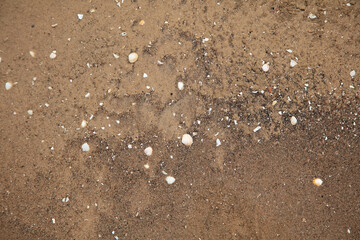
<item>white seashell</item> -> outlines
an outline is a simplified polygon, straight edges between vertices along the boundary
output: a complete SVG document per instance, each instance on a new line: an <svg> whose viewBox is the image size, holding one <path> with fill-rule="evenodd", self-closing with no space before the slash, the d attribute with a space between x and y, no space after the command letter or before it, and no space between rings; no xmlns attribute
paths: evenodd
<svg viewBox="0 0 360 240"><path fill-rule="evenodd" d="M87 126L87 121L85 120L83 120L81 124L81 127L84 128Z"/></svg>
<svg viewBox="0 0 360 240"><path fill-rule="evenodd" d="M143 78L147 78L149 76L145 73L143 73Z"/></svg>
<svg viewBox="0 0 360 240"><path fill-rule="evenodd" d="M178 82L178 88L180 91L184 89L184 83L182 82Z"/></svg>
<svg viewBox="0 0 360 240"><path fill-rule="evenodd" d="M218 139L216 139L216 147L220 146L221 145L221 141Z"/></svg>
<svg viewBox="0 0 360 240"><path fill-rule="evenodd" d="M318 178L314 178L313 180L313 184L319 187L320 186L322 185L323 181L322 179Z"/></svg>
<svg viewBox="0 0 360 240"><path fill-rule="evenodd" d="M36 55L34 51L29 51L29 53L31 56L31 57L35 58Z"/></svg>
<svg viewBox="0 0 360 240"><path fill-rule="evenodd" d="M117 54L113 53L114 58L118 59L120 56Z"/></svg>
<svg viewBox="0 0 360 240"><path fill-rule="evenodd" d="M175 178L171 176L168 176L167 175L166 180L168 184L173 184L175 182Z"/></svg>
<svg viewBox="0 0 360 240"><path fill-rule="evenodd" d="M90 150L90 148L88 144L86 143L84 143L81 148L82 148L82 151L86 152Z"/></svg>
<svg viewBox="0 0 360 240"><path fill-rule="evenodd" d="M153 149L151 147L147 147L144 151L144 152L147 156L151 156L153 152Z"/></svg>
<svg viewBox="0 0 360 240"><path fill-rule="evenodd" d="M79 20L83 19L83 14L77 14Z"/></svg>
<svg viewBox="0 0 360 240"><path fill-rule="evenodd" d="M30 115L33 115L33 110L29 110L26 112Z"/></svg>
<svg viewBox="0 0 360 240"><path fill-rule="evenodd" d="M50 55L51 60L52 59L55 59L56 57L56 50L53 50Z"/></svg>
<svg viewBox="0 0 360 240"><path fill-rule="evenodd" d="M149 164L145 164L144 167L145 169L149 169L150 168Z"/></svg>
<svg viewBox="0 0 360 240"><path fill-rule="evenodd" d="M269 64L263 64L262 69L264 72L268 72L269 70Z"/></svg>
<svg viewBox="0 0 360 240"><path fill-rule="evenodd" d="M128 57L129 62L132 63L136 62L138 59L138 54L133 52L134 53L130 53Z"/></svg>
<svg viewBox="0 0 360 240"><path fill-rule="evenodd" d="M292 125L296 125L297 124L297 120L295 116L292 116L290 119L290 121Z"/></svg>
<svg viewBox="0 0 360 240"><path fill-rule="evenodd" d="M6 90L10 90L13 86L13 83L9 82L6 82L5 84L5 88Z"/></svg>
<svg viewBox="0 0 360 240"><path fill-rule="evenodd" d="M350 73L350 75L353 79L355 77L356 73L355 69L354 71L353 69Z"/></svg>
<svg viewBox="0 0 360 240"><path fill-rule="evenodd" d="M184 134L182 137L182 143L187 146L191 146L193 143L193 138L188 134Z"/></svg>
<svg viewBox="0 0 360 240"><path fill-rule="evenodd" d="M257 126L253 131L254 132L256 132L260 130L261 128L261 126Z"/></svg>
<svg viewBox="0 0 360 240"><path fill-rule="evenodd" d="M298 64L297 63L295 60L291 60L290 62L290 66L293 67L294 67Z"/></svg>
<svg viewBox="0 0 360 240"><path fill-rule="evenodd" d="M310 12L308 16L308 18L312 19L316 19L318 17L316 15Z"/></svg>

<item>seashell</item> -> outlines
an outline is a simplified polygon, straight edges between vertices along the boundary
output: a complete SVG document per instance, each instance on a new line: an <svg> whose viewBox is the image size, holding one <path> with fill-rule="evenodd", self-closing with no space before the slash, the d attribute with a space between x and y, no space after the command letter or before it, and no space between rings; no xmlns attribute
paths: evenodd
<svg viewBox="0 0 360 240"><path fill-rule="evenodd" d="M144 152L147 156L151 156L153 152L153 151L152 147L149 147L145 148Z"/></svg>
<svg viewBox="0 0 360 240"><path fill-rule="evenodd" d="M191 146L193 143L193 138L188 134L184 134L182 137L182 143L187 146Z"/></svg>
<svg viewBox="0 0 360 240"><path fill-rule="evenodd" d="M132 63L136 62L138 59L138 54L134 52L132 53L130 53L128 57L129 62Z"/></svg>
<svg viewBox="0 0 360 240"><path fill-rule="evenodd" d="M175 178L171 176L167 176L165 180L166 180L166 182L170 185L174 183L175 182Z"/></svg>
<svg viewBox="0 0 360 240"><path fill-rule="evenodd" d="M85 143L81 146L82 150L82 151L87 152L91 149L90 148L88 144L89 143Z"/></svg>
<svg viewBox="0 0 360 240"><path fill-rule="evenodd" d="M292 125L296 125L297 124L297 120L295 116L292 116L290 119L290 121Z"/></svg>

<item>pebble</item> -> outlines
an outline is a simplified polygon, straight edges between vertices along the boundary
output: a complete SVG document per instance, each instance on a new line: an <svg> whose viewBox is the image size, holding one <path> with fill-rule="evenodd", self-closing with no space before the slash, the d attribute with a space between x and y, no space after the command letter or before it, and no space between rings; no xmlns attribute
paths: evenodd
<svg viewBox="0 0 360 240"><path fill-rule="evenodd" d="M295 67L297 64L297 62L296 61L291 59L290 64L291 67Z"/></svg>
<svg viewBox="0 0 360 240"><path fill-rule="evenodd" d="M29 110L26 112L30 115L33 115L33 110Z"/></svg>
<svg viewBox="0 0 360 240"><path fill-rule="evenodd" d="M167 176L166 178L166 182L170 185L174 183L175 182L175 178L171 176Z"/></svg>
<svg viewBox="0 0 360 240"><path fill-rule="evenodd" d="M138 59L138 54L133 52L134 53L130 53L128 57L129 62L132 63L136 62Z"/></svg>
<svg viewBox="0 0 360 240"><path fill-rule="evenodd" d="M151 156L153 152L153 151L152 147L149 147L145 148L144 152L147 156Z"/></svg>
<svg viewBox="0 0 360 240"><path fill-rule="evenodd" d="M188 134L184 134L182 137L182 143L187 146L191 146L193 143L193 138Z"/></svg>
<svg viewBox="0 0 360 240"><path fill-rule="evenodd" d="M36 55L34 51L29 51L29 53L31 56L31 57L35 58Z"/></svg>
<svg viewBox="0 0 360 240"><path fill-rule="evenodd" d="M83 14L77 14L77 16L79 20L83 19Z"/></svg>
<svg viewBox="0 0 360 240"><path fill-rule="evenodd" d="M356 73L355 69L354 71L353 69L350 73L350 75L353 79L355 77Z"/></svg>
<svg viewBox="0 0 360 240"><path fill-rule="evenodd" d="M150 168L149 164L145 164L144 167L145 169L149 169Z"/></svg>
<svg viewBox="0 0 360 240"><path fill-rule="evenodd" d="M253 131L254 132L256 132L260 130L261 128L261 126L257 126Z"/></svg>
<svg viewBox="0 0 360 240"><path fill-rule="evenodd" d="M55 224L55 218L52 218L52 223Z"/></svg>
<svg viewBox="0 0 360 240"><path fill-rule="evenodd" d="M269 64L265 63L267 64L263 64L262 69L264 72L268 72L269 70Z"/></svg>
<svg viewBox="0 0 360 240"><path fill-rule="evenodd" d="M144 19L143 21L142 19L139 23L139 25L144 25L145 23Z"/></svg>
<svg viewBox="0 0 360 240"><path fill-rule="evenodd" d="M5 84L5 88L6 90L10 90L13 86L13 83L9 82L6 82Z"/></svg>
<svg viewBox="0 0 360 240"><path fill-rule="evenodd" d="M84 119L81 123L81 127L84 128L87 126L87 121L85 120Z"/></svg>
<svg viewBox="0 0 360 240"><path fill-rule="evenodd" d="M143 78L147 78L149 76L145 73L143 73Z"/></svg>
<svg viewBox="0 0 360 240"><path fill-rule="evenodd" d="M180 91L184 89L184 83L182 82L178 82L178 88Z"/></svg>
<svg viewBox="0 0 360 240"><path fill-rule="evenodd" d="M90 93L89 92L85 94L85 98L89 98L90 97Z"/></svg>
<svg viewBox="0 0 360 240"><path fill-rule="evenodd" d="M2 62L2 58L0 56L0 64Z"/></svg>
<svg viewBox="0 0 360 240"><path fill-rule="evenodd" d="M55 59L57 55L56 54L56 50L53 50L50 55L50 56L51 59Z"/></svg>
<svg viewBox="0 0 360 240"><path fill-rule="evenodd" d="M322 185L323 181L322 179L318 178L314 178L313 180L313 184L319 187L320 186Z"/></svg>
<svg viewBox="0 0 360 240"><path fill-rule="evenodd" d="M90 148L88 144L89 143L84 143L81 148L82 148L82 151L87 152L91 149Z"/></svg>
<svg viewBox="0 0 360 240"><path fill-rule="evenodd" d="M296 125L297 124L297 120L295 116L292 116L290 119L290 121L292 125Z"/></svg>
<svg viewBox="0 0 360 240"><path fill-rule="evenodd" d="M221 141L218 139L216 139L216 147L220 146L221 145Z"/></svg>

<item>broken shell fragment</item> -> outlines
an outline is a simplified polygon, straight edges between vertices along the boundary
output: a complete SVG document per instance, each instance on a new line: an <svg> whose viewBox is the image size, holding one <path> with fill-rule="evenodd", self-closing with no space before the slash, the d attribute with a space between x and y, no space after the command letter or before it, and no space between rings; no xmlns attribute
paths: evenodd
<svg viewBox="0 0 360 240"><path fill-rule="evenodd" d="M167 176L166 178L166 182L170 185L174 183L175 182L175 178L171 176Z"/></svg>
<svg viewBox="0 0 360 240"><path fill-rule="evenodd" d="M320 186L322 185L323 181L322 179L318 178L314 178L313 180L313 184L319 187Z"/></svg>
<svg viewBox="0 0 360 240"><path fill-rule="evenodd" d="M267 64L263 64L262 69L264 72L268 72L269 70L269 64L265 63Z"/></svg>
<svg viewBox="0 0 360 240"><path fill-rule="evenodd" d="M55 59L56 57L56 50L53 50L50 55L49 57L52 59Z"/></svg>
<svg viewBox="0 0 360 240"><path fill-rule="evenodd" d="M129 62L132 63L136 62L138 59L138 54L133 52L134 53L130 53L128 57Z"/></svg>
<svg viewBox="0 0 360 240"><path fill-rule="evenodd" d="M148 147L146 148L145 148L144 152L147 156L151 156L153 151L152 147Z"/></svg>
<svg viewBox="0 0 360 240"><path fill-rule="evenodd" d="M295 116L292 116L290 119L290 121L292 125L296 125L297 124L297 120Z"/></svg>
<svg viewBox="0 0 360 240"><path fill-rule="evenodd" d="M90 148L88 144L89 143L85 143L81 146L82 150L82 151L87 152L91 149Z"/></svg>
<svg viewBox="0 0 360 240"><path fill-rule="evenodd" d="M193 143L193 138L188 134L184 134L182 137L182 143L187 146L191 146Z"/></svg>
<svg viewBox="0 0 360 240"><path fill-rule="evenodd" d="M184 89L184 83L182 82L178 82L178 88L180 91Z"/></svg>
<svg viewBox="0 0 360 240"><path fill-rule="evenodd" d="M5 88L6 90L10 90L12 88L13 84L14 83L8 82L5 83Z"/></svg>

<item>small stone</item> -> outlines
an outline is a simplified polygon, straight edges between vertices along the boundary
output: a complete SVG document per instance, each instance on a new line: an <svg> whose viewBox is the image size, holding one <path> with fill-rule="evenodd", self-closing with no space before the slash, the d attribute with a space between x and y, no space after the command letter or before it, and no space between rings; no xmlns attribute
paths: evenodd
<svg viewBox="0 0 360 240"><path fill-rule="evenodd" d="M291 60L290 62L290 66L293 67L294 67L298 64L297 63L295 60Z"/></svg>
<svg viewBox="0 0 360 240"><path fill-rule="evenodd" d="M57 55L56 54L56 50L53 50L50 55L50 56L51 59L55 59Z"/></svg>
<svg viewBox="0 0 360 240"><path fill-rule="evenodd" d="M55 218L52 218L52 223L55 224Z"/></svg>
<svg viewBox="0 0 360 240"><path fill-rule="evenodd" d="M85 94L85 98L89 98L90 97L90 93L89 92Z"/></svg>
<svg viewBox="0 0 360 240"><path fill-rule="evenodd" d="M353 79L355 77L356 73L355 69L354 71L353 69L350 73L350 75Z"/></svg>
<svg viewBox="0 0 360 240"><path fill-rule="evenodd" d="M139 23L139 25L144 25L145 23L144 19L143 21L142 19Z"/></svg>
<svg viewBox="0 0 360 240"><path fill-rule="evenodd" d="M296 125L297 124L297 120L295 116L292 116L290 119L290 121L292 125Z"/></svg>
<svg viewBox="0 0 360 240"><path fill-rule="evenodd" d="M144 151L144 152L147 156L151 156L153 152L153 151L152 147L147 147Z"/></svg>
<svg viewBox="0 0 360 240"><path fill-rule="evenodd" d="M221 141L218 139L216 139L216 147L220 146L221 145Z"/></svg>
<svg viewBox="0 0 360 240"><path fill-rule="evenodd" d="M143 73L143 78L147 78L149 76L145 73Z"/></svg>
<svg viewBox="0 0 360 240"><path fill-rule="evenodd" d="M175 182L175 178L171 176L167 176L166 178L166 182L170 185L174 183Z"/></svg>
<svg viewBox="0 0 360 240"><path fill-rule="evenodd" d="M193 138L188 134L184 134L182 137L182 143L187 146L191 146L193 143Z"/></svg>
<svg viewBox="0 0 360 240"><path fill-rule="evenodd" d="M184 83L182 82L178 82L178 88L180 91L184 89Z"/></svg>
<svg viewBox="0 0 360 240"><path fill-rule="evenodd" d="M129 62L132 63L136 62L138 59L138 54L133 52L134 53L130 53L128 57Z"/></svg>
<svg viewBox="0 0 360 240"><path fill-rule="evenodd" d="M33 115L33 110L29 110L26 112L30 115Z"/></svg>
<svg viewBox="0 0 360 240"><path fill-rule="evenodd" d="M274 106L278 103L277 102L275 99L272 103L272 106Z"/></svg>
<svg viewBox="0 0 360 240"><path fill-rule="evenodd" d="M35 58L36 55L34 51L29 51L30 56L34 58Z"/></svg>
<svg viewBox="0 0 360 240"><path fill-rule="evenodd" d="M149 164L145 164L144 167L145 169L149 169L150 168Z"/></svg>
<svg viewBox="0 0 360 240"><path fill-rule="evenodd" d="M294 52L290 49L285 50L290 53Z"/></svg>
<svg viewBox="0 0 360 240"><path fill-rule="evenodd" d="M267 64L263 64L262 69L264 72L268 72L269 70L269 64L265 63Z"/></svg>
<svg viewBox="0 0 360 240"><path fill-rule="evenodd" d="M82 151L87 152L91 149L90 148L88 144L89 143L84 143L81 148L82 148Z"/></svg>
<svg viewBox="0 0 360 240"><path fill-rule="evenodd" d="M319 187L320 186L322 185L323 181L322 179L318 178L314 178L313 180L313 184Z"/></svg>
<svg viewBox="0 0 360 240"><path fill-rule="evenodd" d="M10 90L13 86L13 83L9 82L6 82L5 84L5 88L6 90Z"/></svg>
<svg viewBox="0 0 360 240"><path fill-rule="evenodd" d="M77 14L77 16L79 20L83 19L83 14Z"/></svg>

